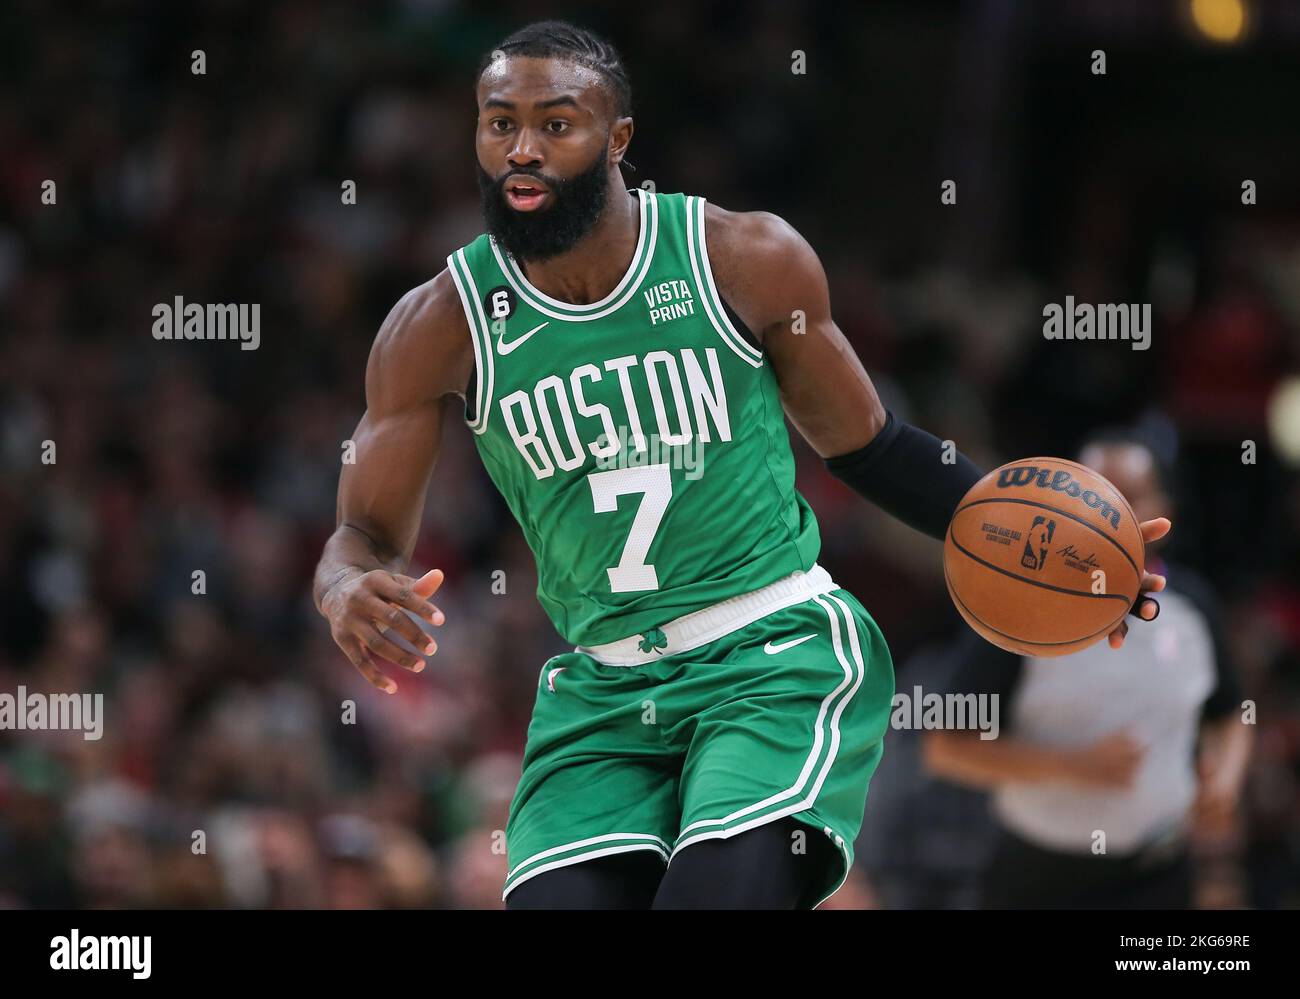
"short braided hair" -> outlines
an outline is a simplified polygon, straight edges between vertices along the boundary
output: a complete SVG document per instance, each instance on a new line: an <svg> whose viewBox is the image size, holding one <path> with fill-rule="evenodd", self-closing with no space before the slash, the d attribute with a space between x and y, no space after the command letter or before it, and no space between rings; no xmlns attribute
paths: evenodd
<svg viewBox="0 0 1300 999"><path fill-rule="evenodd" d="M562 58L598 72L602 77L612 97L611 103L616 119L632 115L632 99L630 82L620 55L611 43L590 31L560 20L547 20L532 23L516 31L492 49L480 62L476 79L481 78L482 73L500 54L542 58Z"/></svg>

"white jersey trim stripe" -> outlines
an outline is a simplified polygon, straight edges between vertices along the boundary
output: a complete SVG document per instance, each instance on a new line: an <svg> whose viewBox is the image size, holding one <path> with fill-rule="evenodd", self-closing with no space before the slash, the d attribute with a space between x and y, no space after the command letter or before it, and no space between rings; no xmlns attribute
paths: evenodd
<svg viewBox="0 0 1300 999"><path fill-rule="evenodd" d="M662 860L667 861L668 855L666 848L651 842L630 844L582 852L566 858L541 865L525 873L506 885L503 890L502 899L506 900L510 892L523 883L536 876L551 870L598 858L604 856L639 851L652 851L658 854Z"/></svg>
<svg viewBox="0 0 1300 999"><path fill-rule="evenodd" d="M582 847L618 840L650 840L667 850L668 843L659 836L645 833L610 833L560 845L535 854L517 864L507 875L507 881L514 877L520 870L539 860Z"/></svg>
<svg viewBox="0 0 1300 999"><path fill-rule="evenodd" d="M699 231L698 236L699 251L709 294L716 309L721 322L743 349L761 362L763 354L745 339L735 328L722 305L721 297L717 290L708 253L705 219L705 208L706 200L702 197L696 196L697 205L696 216Z"/></svg>
<svg viewBox="0 0 1300 999"><path fill-rule="evenodd" d="M593 847L600 843L624 842L622 840L647 840L640 846L628 848L633 849L652 849L661 853L666 861L668 856L668 843L658 836L648 833L607 833L602 836L592 836L588 839L579 839L536 853L527 860L520 860L506 876L507 892L512 887L511 882L515 875L540 860L545 860L581 847ZM579 856L586 857L591 856L590 851L584 851ZM563 862L548 866L563 866ZM530 878L536 871L525 876Z"/></svg>
<svg viewBox="0 0 1300 999"><path fill-rule="evenodd" d="M446 257L447 266L457 290L469 330L474 353L477 375L476 380L475 415L473 420L465 419L466 425L477 432L479 427L485 423L484 395L487 383L487 373L485 369L484 352L485 346L482 342L475 310L460 273L459 265L456 259L461 250Z"/></svg>
<svg viewBox="0 0 1300 999"><path fill-rule="evenodd" d="M487 428L492 402L494 383L494 364L489 324L483 311L476 286L462 247L447 259L470 325L479 375L479 391L476 397L475 419L464 421L477 434L482 434ZM473 330L478 330L479 336L473 336Z"/></svg>
<svg viewBox="0 0 1300 999"><path fill-rule="evenodd" d="M754 367L762 367L762 354L756 351L734 330L720 305L715 302L716 290L704 246L703 223L703 199L696 196L687 196L686 203L688 256L694 279L706 315L715 330L731 350L744 361ZM701 262L705 276L701 276ZM698 240L701 252L696 250Z"/></svg>
<svg viewBox="0 0 1300 999"><path fill-rule="evenodd" d="M637 248L625 274L613 291L599 302L582 305L562 302L546 295L531 285L515 261L502 253L495 241L489 238L491 249L507 281L519 297L536 311L552 319L574 322L585 322L604 318L620 309L636 292L650 269L657 241L658 219L658 205L655 196L637 187L640 210L640 229Z"/></svg>

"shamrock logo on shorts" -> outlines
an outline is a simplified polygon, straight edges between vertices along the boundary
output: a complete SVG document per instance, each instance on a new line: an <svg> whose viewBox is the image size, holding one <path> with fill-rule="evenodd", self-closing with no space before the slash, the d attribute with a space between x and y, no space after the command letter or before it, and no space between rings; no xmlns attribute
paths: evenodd
<svg viewBox="0 0 1300 999"><path fill-rule="evenodd" d="M667 643L666 637L661 629L657 628L653 628L642 635L642 640L638 645L640 651L648 653L653 650L657 652L666 647Z"/></svg>

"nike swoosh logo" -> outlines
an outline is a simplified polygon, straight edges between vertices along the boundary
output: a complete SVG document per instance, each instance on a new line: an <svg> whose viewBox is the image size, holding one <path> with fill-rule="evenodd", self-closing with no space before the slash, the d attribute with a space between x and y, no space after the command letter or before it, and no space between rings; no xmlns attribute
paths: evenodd
<svg viewBox="0 0 1300 999"><path fill-rule="evenodd" d="M547 325L549 325L549 320L535 327L515 340L507 344L503 336L497 339L497 348L500 355L506 355L513 351L530 337Z"/></svg>
<svg viewBox="0 0 1300 999"><path fill-rule="evenodd" d="M764 651L770 655L774 655L784 651L816 637L815 633L781 644L775 645L770 641L765 644Z"/></svg>

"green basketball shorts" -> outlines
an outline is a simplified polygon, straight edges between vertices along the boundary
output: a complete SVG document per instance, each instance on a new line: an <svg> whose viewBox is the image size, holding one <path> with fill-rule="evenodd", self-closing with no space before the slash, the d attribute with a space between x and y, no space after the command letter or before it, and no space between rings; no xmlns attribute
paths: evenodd
<svg viewBox="0 0 1300 999"><path fill-rule="evenodd" d="M763 588L692 613L637 637L553 657L542 668L519 781L506 829L509 869L503 896L528 879L557 868L619 853L648 850L668 864L677 852L700 840L726 838L788 816L832 840L843 862L817 890L817 906L841 887L851 867L870 779L881 757L895 687L891 656L879 628L859 602L816 565Z"/></svg>

